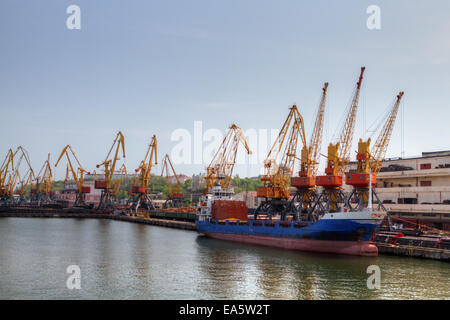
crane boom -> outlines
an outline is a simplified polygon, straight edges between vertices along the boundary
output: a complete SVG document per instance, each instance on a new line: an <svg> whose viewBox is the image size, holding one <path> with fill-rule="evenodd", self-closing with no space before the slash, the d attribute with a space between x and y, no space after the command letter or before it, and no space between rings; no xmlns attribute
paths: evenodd
<svg viewBox="0 0 450 320"><path fill-rule="evenodd" d="M356 119L357 112L360 93L365 67L361 67L359 78L356 87L344 124L342 128L338 142L336 144L330 143L328 147L327 166L325 169L326 176L321 176L316 179L316 184L328 188L341 188L343 181L343 176L347 165L350 159L350 151L352 143Z"/></svg>
<svg viewBox="0 0 450 320"><path fill-rule="evenodd" d="M119 155L119 150L122 149L122 157L125 158L125 145L124 138L123 134L119 131L116 136L110 149L104 161L96 166L98 169L100 166L104 166L104 173L105 171L104 178L105 178L104 183L97 183L96 188L101 189L110 190L112 187L111 183L113 178L117 161L120 160ZM114 158L110 159L110 155L114 148L115 145L116 147L114 154Z"/></svg>
<svg viewBox="0 0 450 320"><path fill-rule="evenodd" d="M341 175L345 172L345 167L348 163L350 159L350 151L352 143L353 138L356 119L358 105L359 101L360 91L365 67L362 67L360 75L350 109L340 135L339 142L338 155L341 163L338 167L338 174Z"/></svg>
<svg viewBox="0 0 450 320"><path fill-rule="evenodd" d="M236 158L238 147L240 142L243 144L249 155L251 151L245 138L245 136L241 128L232 123L227 134L224 138L221 145L215 154L208 167L207 168L207 174L205 178L207 185L207 191L211 190L214 186L218 184L223 188L229 188L231 185L231 181Z"/></svg>
<svg viewBox="0 0 450 320"><path fill-rule="evenodd" d="M0 168L0 193L6 193L6 184L8 176L9 176L14 169L14 152L10 149L9 149L2 164Z"/></svg>
<svg viewBox="0 0 450 320"><path fill-rule="evenodd" d="M144 158L141 162L139 167L135 171L140 174L136 178L133 188L133 192L138 193L144 193L148 192L148 187L150 180L150 176L153 163L156 165L157 163L157 140L155 134L153 136L147 150L146 154Z"/></svg>
<svg viewBox="0 0 450 320"><path fill-rule="evenodd" d="M322 90L322 94L315 121L313 131L312 129L309 145L303 145L301 152L301 159L299 177L291 177L291 185L297 189L287 209L288 213L293 215L295 220L306 215L308 219L312 220L312 213L314 210L314 204L318 198L318 194L315 189L316 181L316 176L318 168L322 138L325 110L326 99L328 84L326 81Z"/></svg>
<svg viewBox="0 0 450 320"><path fill-rule="evenodd" d="M163 207L181 207L183 204L184 195L181 189L180 181L176 173L168 154L166 154L164 158L161 173L161 177L166 173L166 177L168 189L168 197ZM170 180L169 171L171 170L176 180L175 186L173 186Z"/></svg>
<svg viewBox="0 0 450 320"><path fill-rule="evenodd" d="M315 175L316 177L319 162L320 152L322 141L323 128L324 120L326 98L328 83L325 83L322 90L322 94L315 121L314 127L312 131L310 140L309 145L304 145L301 151L301 160L299 176L302 177L307 177L309 181L304 181L310 186L315 186Z"/></svg>
<svg viewBox="0 0 450 320"><path fill-rule="evenodd" d="M268 215L270 220L274 214L281 214L281 218L284 219L290 206L290 184L297 154L298 139L300 138L302 142L302 147L306 146L306 139L303 119L295 104L293 105L279 133L272 146L264 163L264 174L260 181L264 182L262 187L257 188L257 196L264 199L255 211L254 218L256 220L259 214ZM283 148L280 164L277 164L277 160Z"/></svg>
<svg viewBox="0 0 450 320"><path fill-rule="evenodd" d="M77 197L75 203L76 207L78 205L84 204L85 200L84 194L90 192L90 187L83 187L84 179L84 174L88 173L82 166L79 160L70 145L66 145L63 149L55 165L56 168L60 161L65 154L67 161L67 165L65 182L66 184L69 178L69 173L70 173L77 187ZM70 156L71 154L75 161L78 166L76 170Z"/></svg>
<svg viewBox="0 0 450 320"><path fill-rule="evenodd" d="M375 190L371 186L376 186L376 177L380 170L383 162L392 133L402 97L405 92L400 92L396 97L395 102L388 115L374 145L373 152L370 152L370 147L371 139L369 138L364 142L361 138L358 143L357 164L356 173L346 173L346 183L354 187L348 198L347 205L351 210L360 210L365 207L371 206L374 198L379 207L385 209L378 196ZM357 205L353 205L355 202Z"/></svg>
<svg viewBox="0 0 450 320"><path fill-rule="evenodd" d="M144 158L141 162L138 168L134 171L139 174L134 179L131 194L133 194L133 198L131 202L131 208L137 215L139 207L142 207L147 210L154 210L155 208L153 204L150 196L148 187L149 187L152 166L157 164L157 140L155 134L153 136L147 150Z"/></svg>
<svg viewBox="0 0 450 320"><path fill-rule="evenodd" d="M372 173L376 175L380 171L390 140L398 112L401 100L405 92L400 92L397 96L393 107L374 145L374 151L371 156L371 169Z"/></svg>

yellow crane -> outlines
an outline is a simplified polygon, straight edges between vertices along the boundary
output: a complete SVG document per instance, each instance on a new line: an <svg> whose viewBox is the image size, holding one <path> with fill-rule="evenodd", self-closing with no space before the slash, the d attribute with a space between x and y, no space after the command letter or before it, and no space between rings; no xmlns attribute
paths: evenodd
<svg viewBox="0 0 450 320"><path fill-rule="evenodd" d="M372 154L370 151L370 147L371 139L369 138L364 142L361 138L358 143L357 162L357 169L355 173L346 173L346 184L353 186L353 190L349 196L347 204L352 210L360 210L368 205L369 197L369 189L372 189L372 199L375 199L380 207L384 209L382 204L373 188L369 188L370 183L374 187L376 183L376 177L382 166L392 133L402 97L404 96L404 92L399 92L393 105L375 142ZM352 205L353 201L357 204L356 206Z"/></svg>
<svg viewBox="0 0 450 320"><path fill-rule="evenodd" d="M82 206L86 205L86 199L85 195L90 192L90 186L83 186L84 180L84 174L87 173L89 174L82 166L79 160L70 145L66 145L61 152L59 157L55 165L56 168L63 156L66 156L67 163L66 176L65 183L68 183L69 175L71 174L73 182L76 184L77 190L74 206ZM74 162L71 160L71 155L74 160ZM78 166L74 168L74 163Z"/></svg>
<svg viewBox="0 0 450 320"><path fill-rule="evenodd" d="M304 145L301 151L301 158L299 176L291 178L291 185L297 189L296 193L291 201L290 208L289 210L294 210L294 217L295 219L299 218L299 215L306 215L310 221L313 217L312 215L319 196L316 190L316 176L318 168L322 139L327 91L328 83L326 82L322 90L322 94L315 121L314 127L311 133L309 145Z"/></svg>
<svg viewBox="0 0 450 320"><path fill-rule="evenodd" d="M124 163L119 170L117 174L119 177L118 179L114 179L113 182L113 195L114 195L117 200L118 198L118 197L122 181L124 176L126 180L128 177L127 169Z"/></svg>
<svg viewBox="0 0 450 320"><path fill-rule="evenodd" d="M362 67L350 107L349 107L345 121L340 134L338 142L336 144L330 143L328 147L327 166L325 169L325 176L316 176L316 185L324 188L317 202L322 212L332 212L339 211L341 206L345 204L345 196L342 190L344 172L350 159L350 151L352 143L358 107L360 93L365 67Z"/></svg>
<svg viewBox="0 0 450 320"><path fill-rule="evenodd" d="M112 208L117 199L114 195L113 184L113 180L115 172L115 168L118 160L120 160L119 155L119 151L122 150L122 157L125 158L125 142L123 134L119 131L116 136L110 149L104 161L96 166L98 168L103 167L104 173L104 180L95 180L95 189L101 189L102 191L99 205L97 210L103 210ZM115 150L111 158L111 154L115 147Z"/></svg>
<svg viewBox="0 0 450 320"><path fill-rule="evenodd" d="M207 186L205 193L211 191L212 188L218 185L223 189L229 189L231 186L231 182L239 143L243 144L248 154L252 154L248 145L243 132L241 128L234 124L232 124L229 128L227 135L223 139L222 143L212 159L207 169L207 173L205 178Z"/></svg>
<svg viewBox="0 0 450 320"><path fill-rule="evenodd" d="M37 201L39 206L42 203L48 203L52 201L52 197L54 193L53 188L54 183L53 180L53 175L50 162L50 152L48 158L44 163L39 172L36 178L36 188L32 192L34 196L32 198L33 201Z"/></svg>
<svg viewBox="0 0 450 320"><path fill-rule="evenodd" d="M302 117L298 110L296 105L293 105L281 129L264 162L264 174L261 180L265 186L257 188L257 196L264 198L260 205L255 212L255 220L259 214L268 214L270 219L275 214L280 213L284 220L289 206L290 189L290 183L297 155L297 148L299 136L304 147L306 144L304 122ZM284 150L279 164L276 162L284 145Z"/></svg>
<svg viewBox="0 0 450 320"><path fill-rule="evenodd" d="M141 162L138 168L135 170L137 175L134 179L134 181L131 192L132 194L132 201L131 210L133 210L137 213L138 209L141 207L147 210L154 210L155 208L151 200L148 187L149 187L152 165L157 163L157 140L155 135L153 135L144 158Z"/></svg>
<svg viewBox="0 0 450 320"><path fill-rule="evenodd" d="M167 153L163 159L161 173L162 177L166 172L166 177L168 188L168 198L163 207L175 207L177 208L183 206L184 195L182 192L180 185L180 181L176 173L168 154ZM176 181L175 185L173 187L169 173L170 168Z"/></svg>
<svg viewBox="0 0 450 320"><path fill-rule="evenodd" d="M22 201L23 197L20 193L18 198L14 196L14 193L19 190L16 186L22 181L22 177L26 177L26 173L22 174L19 172L23 171L21 164L24 158L29 171L32 171L32 176L35 176L32 168L27 151L21 146L19 146L14 153L8 152L7 156L8 160L5 159L5 168L3 169L7 171L7 178L6 183L2 183L4 188L3 191L4 194L0 197L2 203L7 205L11 205L18 202L16 200Z"/></svg>
<svg viewBox="0 0 450 320"><path fill-rule="evenodd" d="M28 170L23 178L19 179L19 185L20 185L16 190L16 194L18 194L19 195L18 204L25 204L27 201L25 193L29 185L30 187L30 194L33 182L35 178L33 175L34 173L32 170L28 169Z"/></svg>
<svg viewBox="0 0 450 320"><path fill-rule="evenodd" d="M8 185L8 179L11 173L14 169L14 152L10 149L9 149L1 166L0 167L0 202L3 203L7 201Z"/></svg>

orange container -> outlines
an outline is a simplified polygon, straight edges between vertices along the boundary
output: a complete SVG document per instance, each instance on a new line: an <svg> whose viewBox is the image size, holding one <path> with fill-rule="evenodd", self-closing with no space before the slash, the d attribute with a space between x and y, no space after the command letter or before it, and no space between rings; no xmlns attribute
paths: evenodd
<svg viewBox="0 0 450 320"><path fill-rule="evenodd" d="M224 200L215 200L212 205L211 211L212 213L212 219L226 220L227 219L236 219L246 221L248 218L248 209L244 201Z"/></svg>

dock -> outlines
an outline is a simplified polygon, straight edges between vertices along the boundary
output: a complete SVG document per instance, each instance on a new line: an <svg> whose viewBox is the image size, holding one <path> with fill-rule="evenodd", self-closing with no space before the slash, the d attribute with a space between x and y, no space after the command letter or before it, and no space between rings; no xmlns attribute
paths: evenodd
<svg viewBox="0 0 450 320"><path fill-rule="evenodd" d="M393 244L375 243L378 249L379 254L384 254L409 257L418 258L430 259L450 262L450 250L443 249L431 248L412 246L399 245Z"/></svg>
<svg viewBox="0 0 450 320"><path fill-rule="evenodd" d="M195 223L185 221L169 220L163 219L147 218L140 216L135 216L121 215L93 213L89 211L83 212L65 212L57 210L32 210L28 212L10 211L4 212L0 212L0 217L33 218L76 218L99 219L106 219L151 225L195 231L196 229Z"/></svg>

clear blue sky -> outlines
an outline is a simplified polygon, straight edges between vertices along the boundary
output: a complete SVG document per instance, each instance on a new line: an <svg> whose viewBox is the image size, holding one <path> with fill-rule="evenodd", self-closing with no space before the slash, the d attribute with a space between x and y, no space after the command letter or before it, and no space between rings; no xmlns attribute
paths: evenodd
<svg viewBox="0 0 450 320"><path fill-rule="evenodd" d="M236 123L243 128L268 129L280 127L292 103L297 103L305 120L308 130L311 126L323 82L330 82L323 153L349 101L361 65L367 68L361 96L361 105L353 148L364 131L392 102L397 92L403 89L405 152L406 156L428 151L449 149L450 53L450 1L326 1L198 0L184 1L42 0L38 1L2 0L0 4L0 88L1 127L0 154L5 154L8 148L23 145L29 152L34 167L40 167L50 151L54 160L64 145L71 144L88 171L103 160L117 131L125 133L127 152L126 164L130 170L138 166L153 133L159 137L159 159L177 143L170 141L170 135L176 128L186 128L192 132L194 120L202 120L204 129L211 128L225 129L230 123ZM81 7L81 30L67 30L66 25L66 9L71 3ZM366 26L366 9L371 3L381 7L381 30L368 30ZM387 156L401 156L400 125L398 120ZM193 174L202 171L205 165L178 165L179 173ZM241 175L256 175L259 171L257 166L243 166L236 168ZM57 176L62 177L64 169L58 167Z"/></svg>

